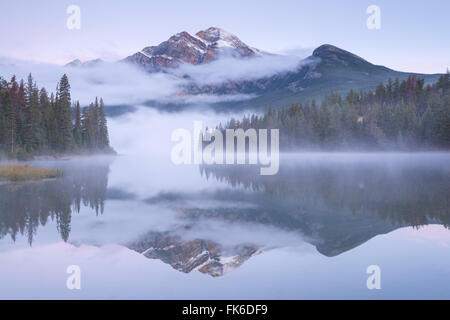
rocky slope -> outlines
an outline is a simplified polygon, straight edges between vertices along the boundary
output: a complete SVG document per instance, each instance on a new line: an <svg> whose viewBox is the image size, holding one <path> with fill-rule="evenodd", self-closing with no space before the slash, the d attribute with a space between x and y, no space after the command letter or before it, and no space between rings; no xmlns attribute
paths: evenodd
<svg viewBox="0 0 450 320"><path fill-rule="evenodd" d="M151 259L157 259L171 266L180 272L189 273L195 270L216 277L222 276L232 271L240 266L247 260L254 255L259 253L258 248L251 245L242 245L231 248L225 251L221 245L210 240L196 239L188 241L184 241L178 236L172 235L168 233L159 233L151 232L132 244L128 245L129 248L138 252Z"/></svg>
<svg viewBox="0 0 450 320"><path fill-rule="evenodd" d="M166 68L173 68L178 66L182 63L187 63L195 65L210 62L216 59L220 56L230 56L238 58L249 57L261 54L258 50L251 48L234 35L217 27L211 27L205 30L197 32L195 35L191 35L187 32L183 31L171 37L157 46L149 46L124 59L123 61L135 64L151 72L160 71Z"/></svg>

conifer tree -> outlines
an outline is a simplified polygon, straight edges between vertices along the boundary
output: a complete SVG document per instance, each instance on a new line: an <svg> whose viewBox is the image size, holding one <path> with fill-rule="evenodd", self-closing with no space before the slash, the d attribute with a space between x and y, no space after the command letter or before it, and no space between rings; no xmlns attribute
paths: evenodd
<svg viewBox="0 0 450 320"><path fill-rule="evenodd" d="M74 124L73 133L74 143L78 149L82 147L82 140L81 121L81 113L79 101L77 101L74 108Z"/></svg>
<svg viewBox="0 0 450 320"><path fill-rule="evenodd" d="M58 146L61 151L69 151L72 146L73 137L72 120L71 103L70 86L67 75L65 73L61 79L59 83L59 88L57 98L56 109L57 107L56 116L58 125L59 137Z"/></svg>
<svg viewBox="0 0 450 320"><path fill-rule="evenodd" d="M39 148L39 128L38 126L40 121L39 116L39 105L38 90L33 80L31 72L28 77L27 84L25 100L24 122L23 129L23 141L25 148L27 152L31 152Z"/></svg>
<svg viewBox="0 0 450 320"><path fill-rule="evenodd" d="M14 153L15 149L16 133L16 127L15 114L11 99L8 90L0 90L0 103L2 119L2 138L3 149L7 152Z"/></svg>
<svg viewBox="0 0 450 320"><path fill-rule="evenodd" d="M100 149L108 149L109 147L109 136L106 117L103 100L101 97L100 101L99 116L99 127L100 145Z"/></svg>
<svg viewBox="0 0 450 320"><path fill-rule="evenodd" d="M91 138L91 129L90 118L89 107L83 107L81 117L81 128L82 144L84 148L90 148L92 147Z"/></svg>
<svg viewBox="0 0 450 320"><path fill-rule="evenodd" d="M41 137L41 147L48 148L49 144L49 131L47 118L49 115L47 114L50 107L50 101L47 92L45 88L41 88L39 92L39 102L40 120L39 125Z"/></svg>

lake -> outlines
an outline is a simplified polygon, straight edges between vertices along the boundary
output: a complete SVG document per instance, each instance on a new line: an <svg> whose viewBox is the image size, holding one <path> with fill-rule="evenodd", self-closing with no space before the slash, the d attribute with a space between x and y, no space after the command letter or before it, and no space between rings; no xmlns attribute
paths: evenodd
<svg viewBox="0 0 450 320"><path fill-rule="evenodd" d="M124 155L33 162L29 165L57 168L64 171L64 178L35 182L0 184L0 299L334 299L416 299L450 299L450 153L323 153L281 154L279 174L272 176L260 176L258 166L239 165L173 165L167 152L149 155ZM79 266L81 273L81 290L69 290L66 285L68 266ZM381 273L381 289L369 290L366 284L368 278L367 267L377 265Z"/></svg>

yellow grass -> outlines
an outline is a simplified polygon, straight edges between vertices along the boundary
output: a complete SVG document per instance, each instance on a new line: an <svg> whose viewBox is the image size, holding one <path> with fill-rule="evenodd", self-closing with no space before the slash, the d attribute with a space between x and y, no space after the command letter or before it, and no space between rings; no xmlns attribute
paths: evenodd
<svg viewBox="0 0 450 320"><path fill-rule="evenodd" d="M15 181L32 180L36 180L50 178L54 178L62 176L62 171L58 170L51 169L30 167L28 164L14 164L8 165L0 166L0 181Z"/></svg>

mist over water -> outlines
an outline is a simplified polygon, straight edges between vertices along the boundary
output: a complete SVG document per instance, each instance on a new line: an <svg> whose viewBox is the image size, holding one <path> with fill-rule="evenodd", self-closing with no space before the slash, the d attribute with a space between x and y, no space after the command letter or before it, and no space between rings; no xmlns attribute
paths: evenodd
<svg viewBox="0 0 450 320"><path fill-rule="evenodd" d="M78 298L112 297L119 298L159 297L170 298L195 297L231 298L243 284L250 289L239 293L239 297L275 298L289 297L370 297L369 291L357 283L365 280L365 267L374 261L390 271L393 266L407 264L412 272L421 270L422 280L411 284L408 293L401 289L406 282L403 267L394 272L396 279L389 278L394 289L380 293L380 297L416 297L432 286L440 288L447 278L428 277L427 274L441 275L450 265L446 256L450 243L448 214L450 182L449 156L445 154L375 154L325 153L281 154L280 173L274 176L260 176L255 166L174 166L162 151L153 153L140 148L142 142L130 148L124 137L123 145L117 144L120 155L116 157L96 157L63 161L38 161L32 165L62 168L66 173L63 180L0 186L1 226L0 259L10 263L0 265L0 280L9 293L1 292L1 297L72 297L58 281L64 281L66 265L78 264L86 276L83 290L76 294ZM147 110L149 118L141 118L143 132L147 123L152 124L175 121L175 116ZM314 289L326 276L330 287L340 291L319 292ZM345 284L327 277L336 269L344 270L341 276L348 280ZM448 292L435 289L430 297L448 297ZM23 276L27 281L18 286L9 279ZM47 272L38 278L36 272L41 269ZM424 267L424 259L435 262ZM47 290L43 292L39 289L45 282ZM274 294L274 286L281 289Z"/></svg>

